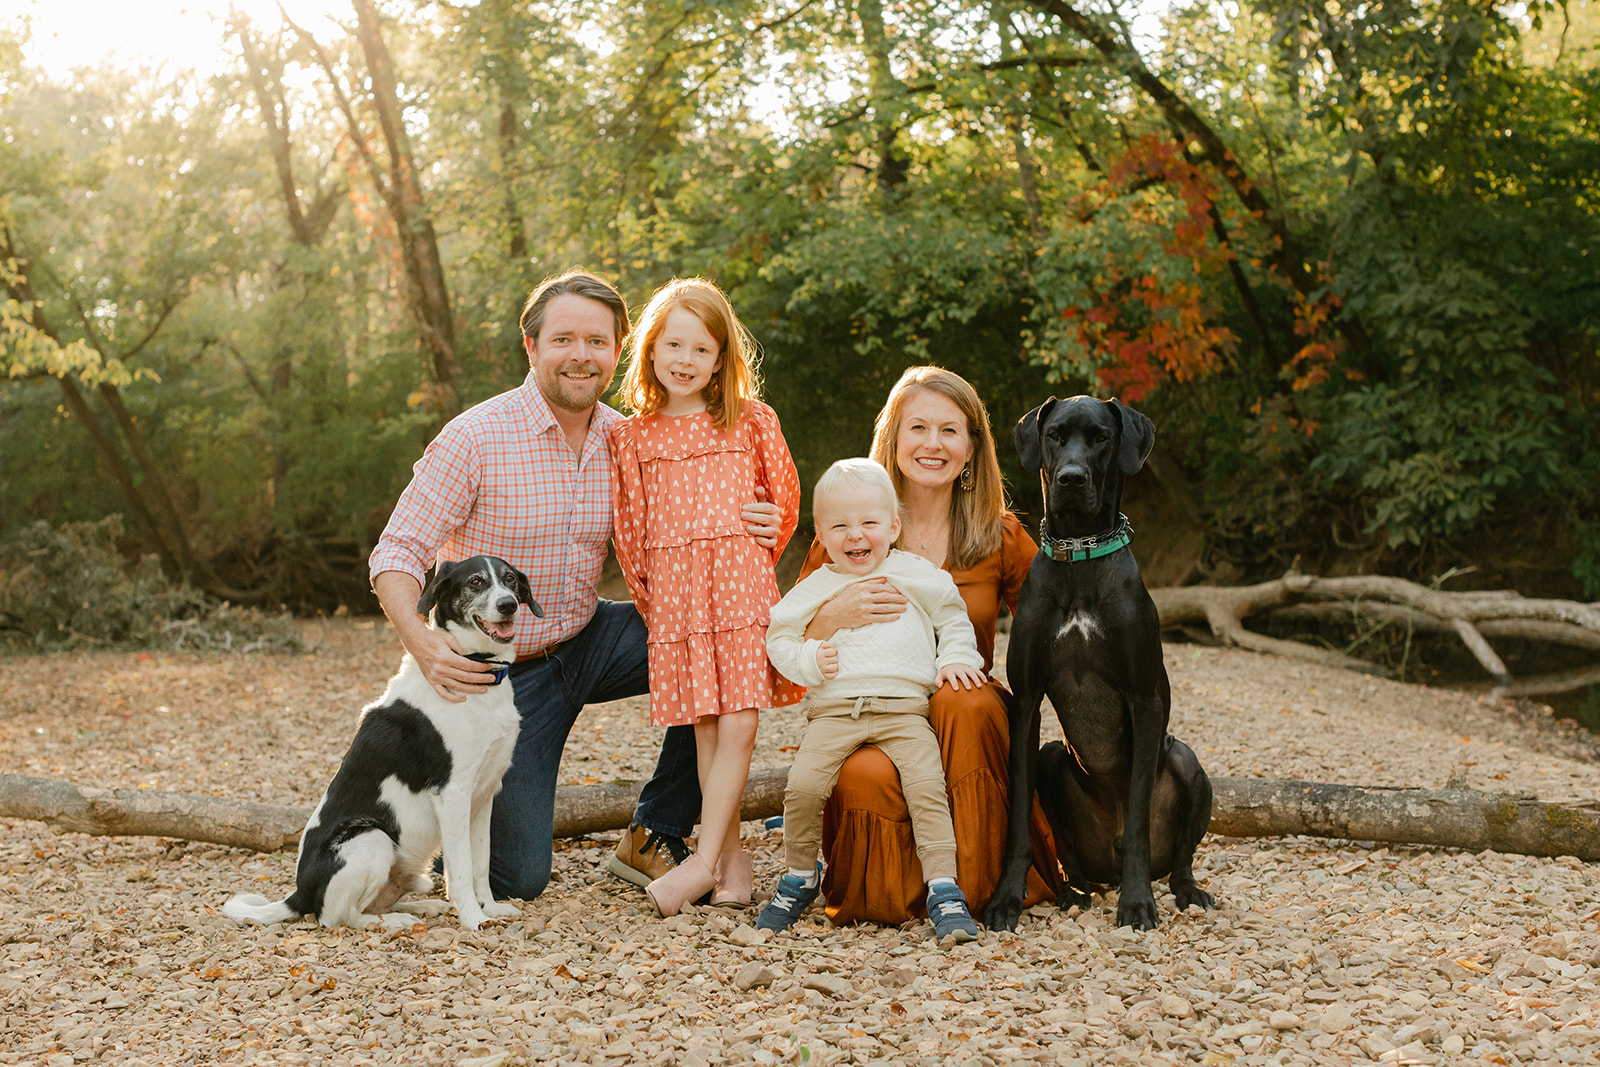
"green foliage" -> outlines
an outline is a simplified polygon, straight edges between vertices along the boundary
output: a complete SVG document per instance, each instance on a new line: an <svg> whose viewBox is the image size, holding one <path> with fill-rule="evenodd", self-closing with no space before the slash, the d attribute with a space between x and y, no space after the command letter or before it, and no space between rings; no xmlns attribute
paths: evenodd
<svg viewBox="0 0 1600 1067"><path fill-rule="evenodd" d="M1579 550L1573 562L1573 574L1580 584L1585 598L1591 601L1600 602L1600 522L1592 521L1576 526L1575 537Z"/></svg>
<svg viewBox="0 0 1600 1067"><path fill-rule="evenodd" d="M301 647L298 629L288 613L274 615L217 601L190 587L169 583L151 555L128 567L117 550L123 533L120 515L111 515L97 522L68 523L55 527L40 521L22 529L17 537L0 543L0 632L8 644L42 651L89 647L125 647L217 652L294 651Z"/></svg>
<svg viewBox="0 0 1600 1067"><path fill-rule="evenodd" d="M938 362L969 377L989 404L997 437L1048 392L1120 391L1157 418L1162 451L1192 477L1217 556L1262 573L1304 554L1346 552L1400 566L1423 555L1472 556L1508 528L1530 539L1599 512L1600 368L1600 81L1581 14L1558 36L1549 6L1522 12L1452 0L1332 8L1299 0L1190 4L1169 12L1164 45L1137 58L1215 132L1246 179L1235 185L1193 136L1181 143L1129 55L1109 59L1060 19L1026 3L812 4L766 0L424 4L382 5L422 192L446 267L464 404L516 385L527 371L514 322L528 289L575 263L608 272L636 307L674 274L717 279L763 345L765 382L807 482L835 457L866 451L873 415L905 365ZM334 78L292 30L249 26L279 89L267 106L239 51L242 16L226 28L235 67L214 79L97 68L54 79L25 66L15 40L0 33L0 217L12 255L0 268L0 535L127 510L128 490L63 394L76 383L140 495L163 477L199 560L262 597L328 605L366 597L365 556L437 421L422 404L429 364L400 294L407 283L392 219L360 153L386 149L367 112L368 141L350 138L332 88L362 85L367 71L354 39L322 39ZM300 209L322 197L321 229L290 226L280 159L292 164ZM121 403L150 456L137 461L111 403ZM1115 38L1121 17L1074 7ZM1580 532L1579 578L1600 551ZM1034 491L1001 451L1023 504Z"/></svg>

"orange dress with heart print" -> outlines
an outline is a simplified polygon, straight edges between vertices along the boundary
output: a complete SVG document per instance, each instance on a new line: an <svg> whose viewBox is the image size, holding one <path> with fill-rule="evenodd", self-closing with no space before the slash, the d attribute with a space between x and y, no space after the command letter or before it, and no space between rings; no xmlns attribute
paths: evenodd
<svg viewBox="0 0 1600 1067"><path fill-rule="evenodd" d="M800 493L798 477L776 415L767 404L751 400L730 430L718 430L707 412L672 417L660 412L624 419L612 429L616 551L625 579L647 626L651 720L657 727L690 724L705 716L795 703L805 691L779 675L768 663L765 638L771 606L780 599L773 568L798 524ZM757 500L757 486L781 512L778 545L765 549L748 534L740 509Z"/></svg>

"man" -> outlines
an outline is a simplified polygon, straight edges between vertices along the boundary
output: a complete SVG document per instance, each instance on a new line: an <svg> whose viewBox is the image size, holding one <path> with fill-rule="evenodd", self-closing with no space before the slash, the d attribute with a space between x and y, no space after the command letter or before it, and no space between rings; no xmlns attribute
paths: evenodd
<svg viewBox="0 0 1600 1067"><path fill-rule="evenodd" d="M429 629L416 611L426 571L437 559L460 559L479 554L498 555L524 571L545 614L519 613L510 681L522 723L514 755L492 813L491 885L496 897L532 899L545 889L551 871L554 797L561 752L582 706L648 693L646 629L632 604L600 600L598 583L612 529L611 468L607 428L622 416L598 401L609 386L630 327L625 301L607 281L578 269L544 281L530 296L519 321L531 370L522 385L469 409L448 424L428 447L369 561L372 587L407 650L440 696L456 702L494 681L484 665L464 657L447 634ZM689 854L683 840L692 830L700 804L692 726L668 730L654 775L642 792L634 821L609 865L614 874L643 886ZM764 545L775 545L779 526L776 506L756 500L742 510L749 533Z"/></svg>

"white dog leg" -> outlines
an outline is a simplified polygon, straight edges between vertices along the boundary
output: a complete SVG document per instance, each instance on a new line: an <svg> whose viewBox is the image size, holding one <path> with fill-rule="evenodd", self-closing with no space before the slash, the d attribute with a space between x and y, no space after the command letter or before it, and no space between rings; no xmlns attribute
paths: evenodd
<svg viewBox="0 0 1600 1067"><path fill-rule="evenodd" d="M477 899L473 883L471 808L470 788L452 788L448 786L434 800L439 825L446 883L446 895L456 907L462 929L477 930L487 918Z"/></svg>
<svg viewBox="0 0 1600 1067"><path fill-rule="evenodd" d="M338 853L343 865L328 881L318 919L321 925L329 927L342 923L358 928L380 920L379 916L368 913L367 908L388 888L390 871L395 855L393 843L385 833L375 830L361 834L339 846Z"/></svg>
<svg viewBox="0 0 1600 1067"><path fill-rule="evenodd" d="M490 831L493 798L474 810L472 817L472 856L474 893L486 916L493 918L512 918L522 915L519 908L506 902L495 900L489 883Z"/></svg>

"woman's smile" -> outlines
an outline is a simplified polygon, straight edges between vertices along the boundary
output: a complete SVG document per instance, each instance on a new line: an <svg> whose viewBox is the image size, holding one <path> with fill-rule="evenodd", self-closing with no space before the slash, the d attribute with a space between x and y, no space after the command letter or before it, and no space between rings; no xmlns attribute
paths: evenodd
<svg viewBox="0 0 1600 1067"><path fill-rule="evenodd" d="M896 438L896 462L901 474L911 485L930 490L944 489L952 484L972 454L972 442L967 421L960 408L942 394L919 388L907 399Z"/></svg>

